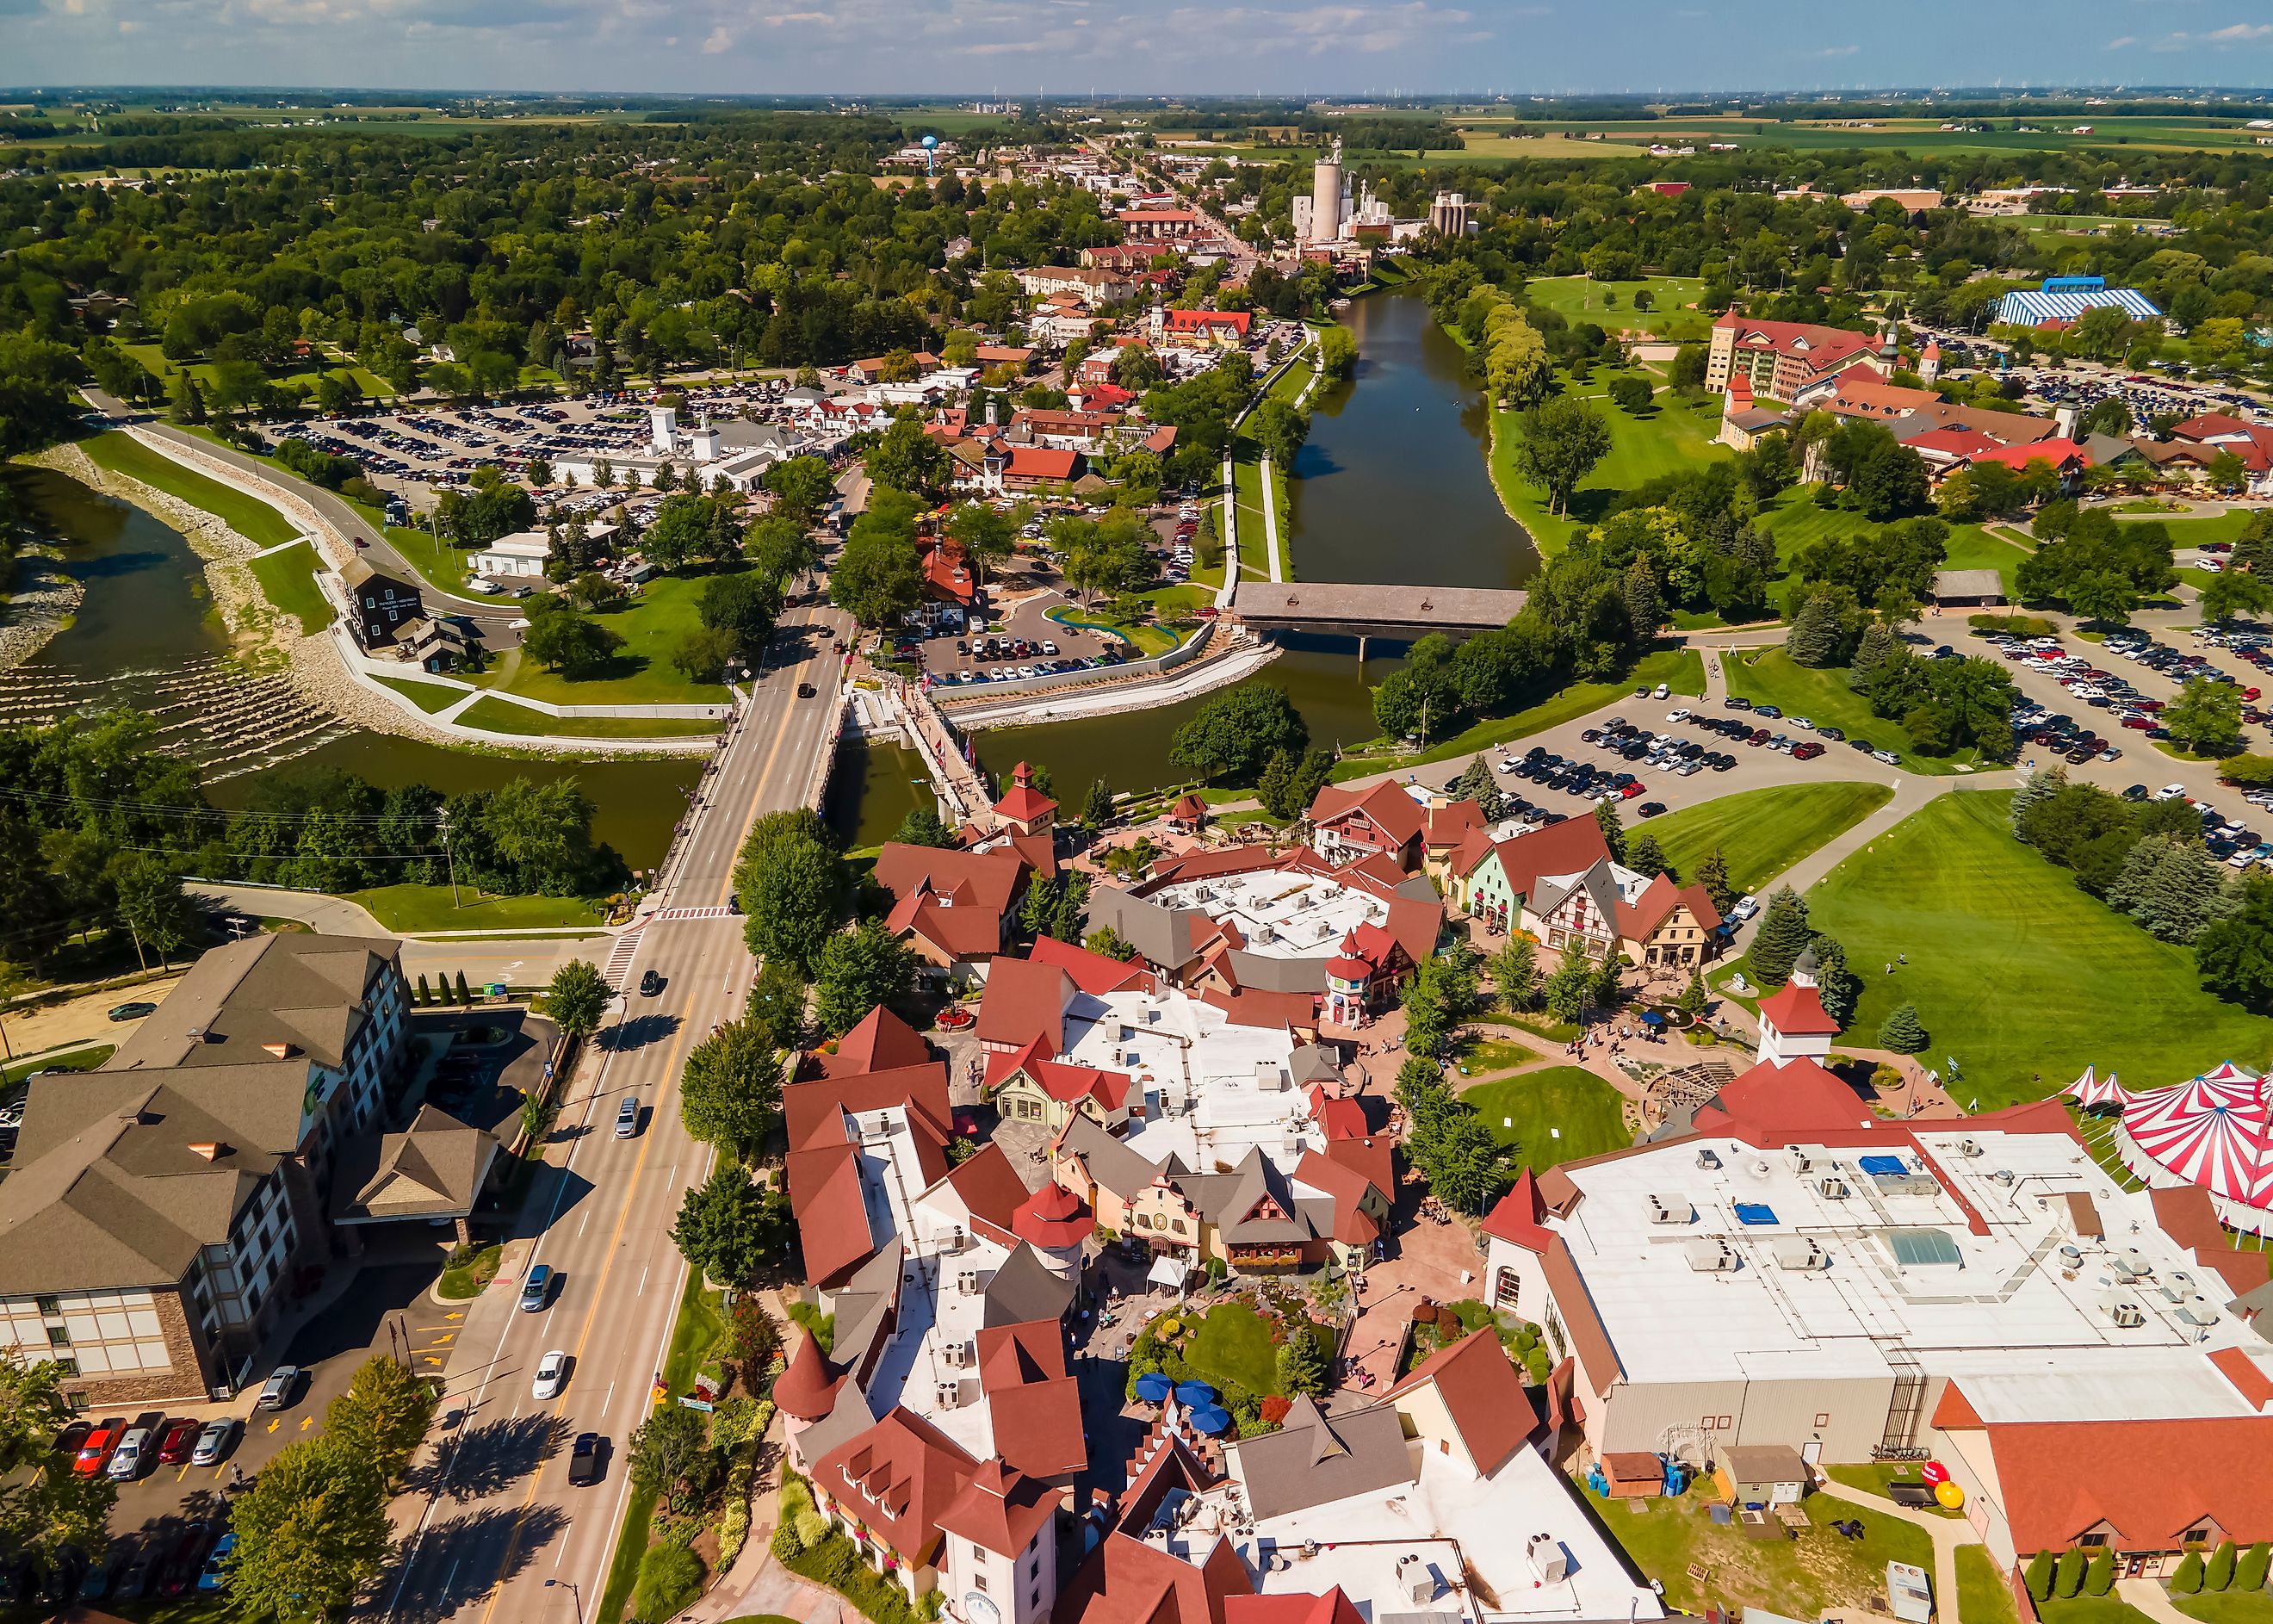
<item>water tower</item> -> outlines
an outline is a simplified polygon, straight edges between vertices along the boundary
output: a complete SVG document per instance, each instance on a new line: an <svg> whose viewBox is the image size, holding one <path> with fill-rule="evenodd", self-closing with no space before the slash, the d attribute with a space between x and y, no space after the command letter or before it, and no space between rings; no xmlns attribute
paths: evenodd
<svg viewBox="0 0 2273 1624"><path fill-rule="evenodd" d="M927 176L935 176L936 153L940 139L934 134L926 134L921 138L920 145L924 150Z"/></svg>

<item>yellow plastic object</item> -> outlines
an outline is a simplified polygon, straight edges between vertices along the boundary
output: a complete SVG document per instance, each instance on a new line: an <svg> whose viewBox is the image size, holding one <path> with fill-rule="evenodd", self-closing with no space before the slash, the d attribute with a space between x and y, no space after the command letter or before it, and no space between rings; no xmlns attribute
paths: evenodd
<svg viewBox="0 0 2273 1624"><path fill-rule="evenodd" d="M1954 1511L1962 1508L1965 1500L1965 1491L1952 1480L1946 1479L1935 1487L1934 1496L1939 1504L1947 1509Z"/></svg>

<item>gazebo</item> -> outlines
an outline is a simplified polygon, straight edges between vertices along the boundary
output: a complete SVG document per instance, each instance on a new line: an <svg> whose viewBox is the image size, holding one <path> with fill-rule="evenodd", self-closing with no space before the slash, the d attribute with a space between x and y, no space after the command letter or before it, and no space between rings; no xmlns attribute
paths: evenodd
<svg viewBox="0 0 2273 1624"><path fill-rule="evenodd" d="M2227 1061L2200 1077L2172 1086L2129 1093L2112 1140L2127 1167L2151 1185L2198 1184L2206 1191L2221 1222L2233 1229L2263 1234L2273 1229L2273 1105L2264 1080Z"/></svg>

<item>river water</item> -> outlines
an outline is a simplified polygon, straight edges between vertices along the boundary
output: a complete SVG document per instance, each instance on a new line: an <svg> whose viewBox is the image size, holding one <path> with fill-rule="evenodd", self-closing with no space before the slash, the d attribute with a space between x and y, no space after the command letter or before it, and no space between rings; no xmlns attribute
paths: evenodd
<svg viewBox="0 0 2273 1624"><path fill-rule="evenodd" d="M65 548L64 568L86 588L75 618L21 667L0 673L0 725L20 725L64 713L124 706L154 714L169 744L204 768L211 800L224 809L244 805L264 774L326 766L351 772L385 788L421 781L448 793L496 787L517 776L544 781L574 775L597 806L594 832L637 868L658 864L701 769L699 759L563 762L547 758L500 756L354 730L305 704L281 677L250 674L226 660L227 639L212 613L201 563L180 535L154 516L51 470L18 466L0 471L28 498L37 524Z"/></svg>
<svg viewBox="0 0 2273 1624"><path fill-rule="evenodd" d="M1356 374L1314 400L1312 426L1291 481L1292 553L1296 576L1309 580L1512 587L1527 579L1538 562L1529 538L1501 506L1488 475L1489 412L1458 346L1440 331L1417 293L1388 291L1356 299L1345 319L1359 342ZM1048 766L1060 800L1077 806L1092 781L1134 792L1183 781L1189 775L1167 759L1173 733L1204 703L1204 696L1167 707L975 734L981 764L1004 779L1020 759ZM1362 669L1350 639L1294 635L1260 677L1284 688L1306 719L1314 746L1350 746L1377 737L1369 690L1398 666L1401 646L1374 639ZM903 748L847 747L830 815L848 843L870 846L885 839L916 801L919 759Z"/></svg>

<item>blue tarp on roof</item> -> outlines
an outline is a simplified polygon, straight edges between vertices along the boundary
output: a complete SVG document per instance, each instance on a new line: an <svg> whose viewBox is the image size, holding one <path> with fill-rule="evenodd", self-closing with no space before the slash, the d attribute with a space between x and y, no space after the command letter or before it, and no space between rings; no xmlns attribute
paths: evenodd
<svg viewBox="0 0 2273 1624"><path fill-rule="evenodd" d="M1901 1157L1896 1155L1866 1155L1859 1158L1858 1165L1864 1175L1875 1177L1908 1177L1909 1169Z"/></svg>
<svg viewBox="0 0 2273 1624"><path fill-rule="evenodd" d="M1734 1204L1734 1212L1738 1222L1746 1225L1775 1224L1778 1221L1771 1207L1759 1203L1737 1202Z"/></svg>

